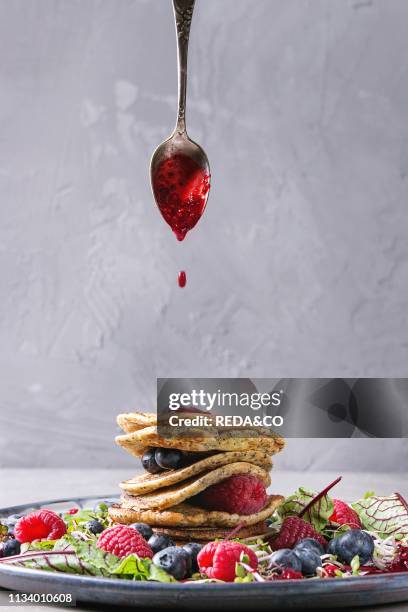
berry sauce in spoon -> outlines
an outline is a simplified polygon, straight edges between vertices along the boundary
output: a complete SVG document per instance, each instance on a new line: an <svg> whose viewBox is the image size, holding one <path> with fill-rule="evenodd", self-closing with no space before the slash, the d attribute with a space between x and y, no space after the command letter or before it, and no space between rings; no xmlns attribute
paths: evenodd
<svg viewBox="0 0 408 612"><path fill-rule="evenodd" d="M157 204L164 219L170 226L179 241L183 240L188 232L196 225L204 211L206 204L210 187L210 177L206 168L202 168L194 159L182 153L177 153L162 160L152 172L152 183L153 191Z"/></svg>

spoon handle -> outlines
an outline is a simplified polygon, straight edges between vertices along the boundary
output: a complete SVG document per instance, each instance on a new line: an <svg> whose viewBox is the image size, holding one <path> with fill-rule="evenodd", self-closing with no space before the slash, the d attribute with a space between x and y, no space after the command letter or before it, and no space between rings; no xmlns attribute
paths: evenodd
<svg viewBox="0 0 408 612"><path fill-rule="evenodd" d="M173 0L173 6L175 19L178 48L178 113L176 129L180 134L186 133L185 116L187 79L187 68L188 48L190 29L194 7L195 0Z"/></svg>

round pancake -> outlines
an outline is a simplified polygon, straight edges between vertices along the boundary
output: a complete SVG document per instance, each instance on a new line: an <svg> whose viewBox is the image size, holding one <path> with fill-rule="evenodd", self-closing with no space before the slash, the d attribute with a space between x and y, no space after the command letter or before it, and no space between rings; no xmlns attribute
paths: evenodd
<svg viewBox="0 0 408 612"><path fill-rule="evenodd" d="M155 426L157 423L157 418L156 414L152 413L133 412L131 413L122 413L118 415L116 421L120 428L127 433L137 431L146 427Z"/></svg>
<svg viewBox="0 0 408 612"><path fill-rule="evenodd" d="M265 487L270 486L270 476L268 472L258 466L245 462L236 462L216 468L177 484L163 488L145 495L133 496L124 493L121 499L122 506L127 507L141 509L157 509L162 510L183 502L188 499L200 493L207 488L228 478L234 475L243 474L247 475L250 474L256 477L264 483Z"/></svg>
<svg viewBox="0 0 408 612"><path fill-rule="evenodd" d="M241 451L235 452L229 452L219 453L202 459L191 465L177 470L169 470L155 474L151 474L146 472L138 475L131 479L121 482L120 486L122 490L131 495L141 495L146 494L161 488L170 486L190 478L200 473L214 469L227 464L242 461L259 466L266 470L270 470L272 466L272 462L268 454L260 451Z"/></svg>
<svg viewBox="0 0 408 612"><path fill-rule="evenodd" d="M173 437L163 437L159 435L155 426L150 426L134 432L120 435L115 438L116 443L124 448L131 454L138 457L142 456L147 448L152 447L175 448L181 450L193 452L222 451L235 451L258 450L272 455L280 451L284 445L284 439L276 435L265 436L259 434L254 430L247 430L248 437L243 437L244 430L222 432L213 436L207 436L197 431L197 435L192 436L192 429L189 436Z"/></svg>
<svg viewBox="0 0 408 612"><path fill-rule="evenodd" d="M223 539L227 537L231 534L231 528L210 528L206 527L202 528L184 528L154 527L153 531L158 534L168 535L175 540L187 542L198 541L211 541L217 539ZM238 531L234 532L233 538L245 538L257 536L261 536L271 531L270 530L264 520L256 524L244 527Z"/></svg>
<svg viewBox="0 0 408 612"><path fill-rule="evenodd" d="M122 413L117 416L117 422L120 427L126 432L137 431L144 427L152 426L157 424L157 416L155 413L145 412L131 412L129 413ZM189 412L187 409L183 411L183 416L190 414L192 417L197 416L197 412L193 411ZM258 430L261 428L253 428Z"/></svg>
<svg viewBox="0 0 408 612"><path fill-rule="evenodd" d="M114 504L109 509L110 518L116 523L129 524L137 522L144 522L153 527L212 527L228 527L233 528L242 522L242 526L253 525L265 520L272 515L275 510L283 501L284 497L277 495L269 496L267 505L259 512L249 515L232 514L220 511L208 511L188 503L184 503L165 510L147 510L127 508L120 504Z"/></svg>
<svg viewBox="0 0 408 612"><path fill-rule="evenodd" d="M133 412L129 413L122 413L117 416L117 423L125 433L131 433L143 429L144 427L157 426L157 416L155 413L147 412ZM254 426L250 430L258 432L258 435L265 435L267 438L271 433L269 428L265 427ZM197 416L197 410L190 411L186 408L183 412L183 416L189 416L193 417ZM213 427L216 432L223 431L230 431L231 427L226 426L224 427ZM244 426L237 426L233 427L233 431L243 430L247 430L248 428ZM178 429L183 430L187 433L191 432L192 427L185 427L179 426ZM172 427L168 426L168 432L170 436L174 433ZM197 430L199 434L202 430L200 426ZM165 428L164 424L162 424L162 433ZM201 414L206 414L205 412Z"/></svg>

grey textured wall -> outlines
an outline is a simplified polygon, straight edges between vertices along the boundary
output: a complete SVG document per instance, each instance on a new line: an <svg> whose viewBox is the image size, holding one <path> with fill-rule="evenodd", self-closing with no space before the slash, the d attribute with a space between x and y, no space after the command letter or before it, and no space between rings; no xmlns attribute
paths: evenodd
<svg viewBox="0 0 408 612"><path fill-rule="evenodd" d="M128 409L153 407L156 376L405 376L408 372L408 243L407 239L408 153L408 2L404 0L198 0L191 41L188 121L191 135L209 152L214 186L201 224L179 245L153 205L147 176L151 151L174 127L176 98L175 43L170 0L0 0L0 268L1 288L0 311L0 464L93 466L130 465L132 460L112 444L115 413ZM382 469L395 469L408 464L407 443L363 440L352 444L293 442L278 461L280 468L370 468L380 452ZM188 287L181 292L175 284L179 267L188 270Z"/></svg>

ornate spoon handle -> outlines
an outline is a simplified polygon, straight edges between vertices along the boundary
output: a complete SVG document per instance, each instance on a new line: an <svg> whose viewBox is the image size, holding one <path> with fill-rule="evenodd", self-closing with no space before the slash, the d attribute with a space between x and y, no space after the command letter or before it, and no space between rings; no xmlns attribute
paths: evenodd
<svg viewBox="0 0 408 612"><path fill-rule="evenodd" d="M186 100L187 76L187 68L188 48L190 29L194 7L195 0L173 0L173 6L175 19L178 47L178 113L176 129L181 135L186 132L185 116Z"/></svg>

